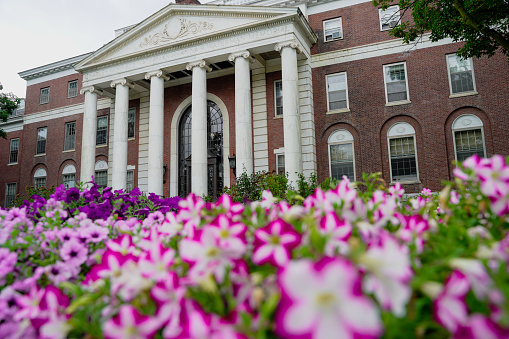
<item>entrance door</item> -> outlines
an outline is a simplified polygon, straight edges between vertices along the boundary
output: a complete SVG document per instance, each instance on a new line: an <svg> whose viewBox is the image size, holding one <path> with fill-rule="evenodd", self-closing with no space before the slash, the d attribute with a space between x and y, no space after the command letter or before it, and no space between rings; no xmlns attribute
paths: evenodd
<svg viewBox="0 0 509 339"><path fill-rule="evenodd" d="M208 101L207 130L207 152L208 156L207 171L207 179L208 193L215 198L221 192L224 182L223 177L223 127L222 114L218 106L213 101ZM184 113L181 119L179 127L179 196L184 197L188 195L191 191L191 142L192 136L191 132L192 110L191 105Z"/></svg>

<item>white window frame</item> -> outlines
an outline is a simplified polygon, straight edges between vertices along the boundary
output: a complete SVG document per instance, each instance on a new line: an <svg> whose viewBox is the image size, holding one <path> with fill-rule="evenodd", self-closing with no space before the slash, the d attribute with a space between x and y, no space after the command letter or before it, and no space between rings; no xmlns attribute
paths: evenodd
<svg viewBox="0 0 509 339"><path fill-rule="evenodd" d="M45 104L49 103L50 88L49 86L40 89L40 104ZM43 94L43 90L44 91L47 90L47 94Z"/></svg>
<svg viewBox="0 0 509 339"><path fill-rule="evenodd" d="M48 135L48 131L47 127L42 127L37 129L36 146L36 155L42 155L46 154L47 146ZM43 152L39 152L39 142L41 142L44 140L40 139L39 138L39 131L42 131L40 130L44 130L46 131L45 135L44 144L44 150Z"/></svg>
<svg viewBox="0 0 509 339"><path fill-rule="evenodd" d="M78 80L73 80L68 82L68 98L72 98L77 96L78 92ZM71 84L74 84L75 82L76 86L72 88L71 89Z"/></svg>
<svg viewBox="0 0 509 339"><path fill-rule="evenodd" d="M328 113L336 113L345 111L349 111L349 104L348 87L347 72L342 72L338 73L330 74L326 75L326 85L327 105L327 109ZM344 74L345 80L346 97L346 101L347 107L334 110L330 110L329 90L329 85L328 80L330 77L342 75Z"/></svg>
<svg viewBox="0 0 509 339"><path fill-rule="evenodd" d="M128 139L135 139L136 133L135 126L136 128L136 109L135 107L131 107L128 111L128 126L127 131L128 135ZM129 125L131 122L129 121L129 117L132 113L133 117L133 122L132 120L133 128L133 136L129 136Z"/></svg>
<svg viewBox="0 0 509 339"><path fill-rule="evenodd" d="M103 160L100 160L96 162L95 166L95 170L94 175L95 175L95 179L97 179L97 173L100 172L105 172L106 174L106 184L103 186L99 186L102 187L107 187L108 185L108 166L107 162ZM96 183L97 185L97 180Z"/></svg>
<svg viewBox="0 0 509 339"><path fill-rule="evenodd" d="M410 124L403 122L399 122L392 125L389 129L387 133L387 142L389 161L390 179L392 184L396 183L407 184L420 183L419 168L418 154L416 142L416 136L415 129ZM390 147L390 140L395 139L405 138L408 137L413 137L415 154L416 168L416 180L404 181L394 181L392 171L392 159Z"/></svg>
<svg viewBox="0 0 509 339"><path fill-rule="evenodd" d="M68 122L65 124L64 139L64 151L73 151L75 150L76 132L76 121L71 121L73 122ZM71 125L74 125L74 134L68 134L68 128L69 130ZM69 145L71 139L70 138L72 138L73 139L72 144L73 147L71 148L67 148Z"/></svg>
<svg viewBox="0 0 509 339"><path fill-rule="evenodd" d="M454 153L455 161L458 161L457 156L457 152L456 139L455 135L457 131L458 132L480 129L482 137L483 143L483 150L484 154L483 157L486 157L486 146L484 130L482 120L478 117L474 115L470 114L463 114L455 119L452 125L452 135L453 139Z"/></svg>
<svg viewBox="0 0 509 339"><path fill-rule="evenodd" d="M62 173L62 183L64 184L65 188L75 187L76 181L76 169L74 165L70 164L69 164L65 166ZM69 177L72 176L75 178L72 181L72 186L70 185L66 185L66 182L71 182L70 180L66 180L67 178L65 177Z"/></svg>
<svg viewBox="0 0 509 339"><path fill-rule="evenodd" d="M11 139L10 139L9 158L9 165L13 165L18 163L19 159L19 148L20 138L13 138ZM16 152L16 161L11 161L11 156L14 151ZM17 149L15 150L13 150L13 141L17 141Z"/></svg>
<svg viewBox="0 0 509 339"><path fill-rule="evenodd" d="M276 80L273 82L274 92L274 111L275 117L283 117L283 94L284 96L282 85L282 79L278 79L280 80ZM281 114L277 114L277 109L278 107L277 102L277 98L276 83L280 83L281 85L281 92L283 93L281 96Z"/></svg>
<svg viewBox="0 0 509 339"><path fill-rule="evenodd" d="M450 98L457 97L472 95L478 94L476 87L475 73L474 71L473 62L472 58L468 58L468 59L470 63L472 78L473 86L473 90L464 92L453 93L452 84L451 74L449 62L449 58L453 56L457 57L458 56L454 53L455 54L447 54L446 57L446 61L448 78L450 93Z"/></svg>
<svg viewBox="0 0 509 339"><path fill-rule="evenodd" d="M104 116L99 116L97 117L96 134L96 146L103 146L108 144L108 130L109 130L108 126L109 122L108 115L102 115ZM97 136L99 129L98 131L99 126L98 123L99 119L106 119L106 138L105 143L97 144Z"/></svg>
<svg viewBox="0 0 509 339"><path fill-rule="evenodd" d="M329 177L332 178L332 173L331 154L330 150L332 145L352 144L353 164L353 180L350 181L356 181L355 148L353 135L348 131L344 129L340 129L335 131L329 136L328 141L328 157L329 173Z"/></svg>
<svg viewBox="0 0 509 339"><path fill-rule="evenodd" d="M6 183L5 197L4 202L5 208L9 207L16 198L17 192L17 182L9 182L11 183ZM9 186L15 185L14 186L14 195L9 195ZM9 204L7 204L8 200L7 201L8 197L13 197L9 202Z"/></svg>
<svg viewBox="0 0 509 339"><path fill-rule="evenodd" d="M280 175L279 174L278 167L279 169L279 156L283 156L285 155L285 151L284 147L280 147L282 148L274 149L275 159L275 168L276 174ZM286 173L286 158L284 166L285 170L285 175Z"/></svg>
<svg viewBox="0 0 509 339"><path fill-rule="evenodd" d="M323 20L323 28L324 42L330 42L343 39L342 19L342 17L338 17L336 18L325 20ZM326 27L326 23L334 22L335 21L339 21L339 34L340 36L336 38L332 37L332 39L331 40L327 40Z"/></svg>
<svg viewBox="0 0 509 339"><path fill-rule="evenodd" d="M134 188L134 169L129 169L127 170L126 181L126 190L125 188L126 193L127 193L131 192ZM132 179L132 180L129 179L131 173Z"/></svg>
<svg viewBox="0 0 509 339"><path fill-rule="evenodd" d="M46 187L47 185L47 173L45 169L41 167L37 169L34 174L34 186L37 190L40 187ZM44 185L38 187L37 183L36 185L37 179L44 179Z"/></svg>
<svg viewBox="0 0 509 339"><path fill-rule="evenodd" d="M379 19L380 31L387 31L397 26L398 25L401 18L401 15L399 5L392 5L394 6L389 6L385 11L381 8L379 8ZM396 24L391 26L389 22L389 27L385 28L383 28L383 24L387 22L388 21L383 20L383 15L386 11L397 8L397 14L398 12L397 20L395 16L390 22L392 22L396 21Z"/></svg>
<svg viewBox="0 0 509 339"><path fill-rule="evenodd" d="M407 71L406 62L397 62L399 63L395 63L384 65L383 66L384 85L386 102L386 106L398 105L411 103L409 94L408 77ZM406 93L407 99L404 100L394 101L389 102L388 99L387 86L387 82L386 69L389 67L393 66L397 66L400 65L404 65L405 77Z"/></svg>

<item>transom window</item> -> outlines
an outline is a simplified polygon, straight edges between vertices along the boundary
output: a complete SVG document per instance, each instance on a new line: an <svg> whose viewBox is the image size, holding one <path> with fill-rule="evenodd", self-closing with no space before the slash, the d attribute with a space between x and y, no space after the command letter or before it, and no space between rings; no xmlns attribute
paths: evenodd
<svg viewBox="0 0 509 339"><path fill-rule="evenodd" d="M409 101L408 87L406 69L406 63L397 63L399 64L385 65L384 67L384 71L386 95L386 103L405 102Z"/></svg>
<svg viewBox="0 0 509 339"><path fill-rule="evenodd" d="M42 88L40 92L40 104L45 104L49 102L49 94L50 88L48 87L44 88Z"/></svg>
<svg viewBox="0 0 509 339"><path fill-rule="evenodd" d="M135 138L135 108L133 107L134 108L129 108L128 113L128 138Z"/></svg>
<svg viewBox="0 0 509 339"><path fill-rule="evenodd" d="M96 145L103 145L107 144L107 133L108 117L106 116L102 116L97 118L97 128L96 141Z"/></svg>
<svg viewBox="0 0 509 339"><path fill-rule="evenodd" d="M415 136L415 131L413 127L407 123L396 123L389 129L388 134L389 154L390 162L391 182L416 182L419 180L418 175L418 169Z"/></svg>
<svg viewBox="0 0 509 339"><path fill-rule="evenodd" d="M18 183L7 183L6 185L6 189L5 202L4 207L9 207L15 199L16 198L17 184Z"/></svg>
<svg viewBox="0 0 509 339"><path fill-rule="evenodd" d="M14 138L16 139L11 139L10 146L9 164L14 164L18 162L19 144L19 138Z"/></svg>
<svg viewBox="0 0 509 339"><path fill-rule="evenodd" d="M34 187L37 189L42 187L46 187L46 182L47 174L45 169L44 168L40 168L36 170L34 174Z"/></svg>
<svg viewBox="0 0 509 339"><path fill-rule="evenodd" d="M462 162L472 155L476 154L482 157L486 157L485 149L485 145L482 121L476 116L468 114L459 117L455 120L452 127L454 139L455 158L458 162Z"/></svg>
<svg viewBox="0 0 509 339"><path fill-rule="evenodd" d="M63 175L63 183L65 187L66 188L75 187L75 178L76 170L74 165L69 164L64 167L62 175Z"/></svg>
<svg viewBox="0 0 509 339"><path fill-rule="evenodd" d="M353 137L351 133L346 130L337 130L329 136L328 140L329 152L329 165L330 177L336 179L341 180L344 176L348 177L351 181L355 181L354 149L353 142Z"/></svg>
<svg viewBox="0 0 509 339"><path fill-rule="evenodd" d="M37 131L37 137L36 154L45 154L46 152L47 131L47 130L46 126L42 128L38 128Z"/></svg>
<svg viewBox="0 0 509 339"><path fill-rule="evenodd" d="M342 25L342 18L334 18L336 19L327 20L323 21L324 33L324 41L327 42L335 40L342 39L343 38Z"/></svg>
<svg viewBox="0 0 509 339"><path fill-rule="evenodd" d="M76 122L70 122L65 124L65 130L64 151L73 150L75 149L75 142L76 126Z"/></svg>
<svg viewBox="0 0 509 339"><path fill-rule="evenodd" d="M462 59L455 54L447 56L447 61L449 73L449 77L450 91L451 95L456 94L472 92L475 92L475 81L473 73L472 60L471 58L466 59Z"/></svg>
<svg viewBox="0 0 509 339"><path fill-rule="evenodd" d="M68 98L76 97L78 92L78 80L68 81Z"/></svg>
<svg viewBox="0 0 509 339"><path fill-rule="evenodd" d="M386 10L380 9L379 10L380 30L382 31L389 30L397 26L400 20L400 10L398 5L394 5L387 8Z"/></svg>
<svg viewBox="0 0 509 339"><path fill-rule="evenodd" d="M275 107L275 116L283 116L283 95L282 80L278 80L274 81L274 87Z"/></svg>
<svg viewBox="0 0 509 339"><path fill-rule="evenodd" d="M334 74L326 76L327 88L327 93L328 111L331 111L341 109L348 109L348 102L347 79L346 72L342 73Z"/></svg>

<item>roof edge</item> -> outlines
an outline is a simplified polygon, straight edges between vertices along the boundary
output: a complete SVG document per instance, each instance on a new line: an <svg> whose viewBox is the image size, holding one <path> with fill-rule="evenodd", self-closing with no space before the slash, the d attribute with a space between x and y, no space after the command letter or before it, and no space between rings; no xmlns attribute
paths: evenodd
<svg viewBox="0 0 509 339"><path fill-rule="evenodd" d="M30 80L44 76L57 73L65 70L72 69L76 63L77 63L89 56L92 52L88 53L66 59L55 62L24 71L18 73L19 76L25 80Z"/></svg>

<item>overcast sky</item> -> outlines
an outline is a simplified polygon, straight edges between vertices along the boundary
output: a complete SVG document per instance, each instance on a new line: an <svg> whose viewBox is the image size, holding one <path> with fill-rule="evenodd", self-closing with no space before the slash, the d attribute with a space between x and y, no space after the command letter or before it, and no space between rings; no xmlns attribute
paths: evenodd
<svg viewBox="0 0 509 339"><path fill-rule="evenodd" d="M140 22L173 1L167 0L90 0L86 1L66 0L0 0L0 32L1 36L0 49L0 82L4 87L3 92L12 92L19 97L25 97L26 87L26 81L20 78L17 73L47 64L96 50L114 38L114 30Z"/></svg>

